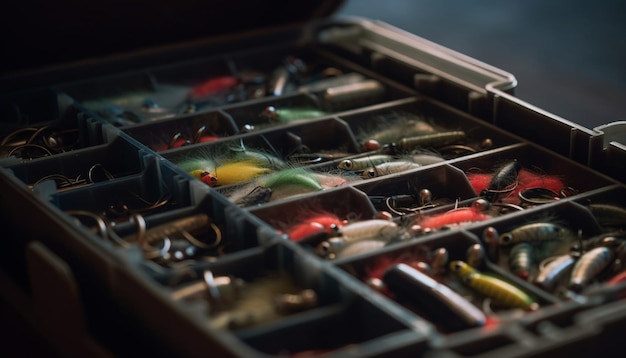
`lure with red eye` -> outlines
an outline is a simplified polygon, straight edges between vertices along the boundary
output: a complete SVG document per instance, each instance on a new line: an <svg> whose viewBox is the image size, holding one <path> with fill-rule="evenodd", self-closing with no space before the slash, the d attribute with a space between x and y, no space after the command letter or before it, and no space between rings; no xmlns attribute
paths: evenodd
<svg viewBox="0 0 626 358"><path fill-rule="evenodd" d="M229 75L225 75L221 76L214 77L199 84L195 86L191 89L190 95L192 99L197 99L217 94L226 91L230 90L237 86L240 82L239 78Z"/></svg>

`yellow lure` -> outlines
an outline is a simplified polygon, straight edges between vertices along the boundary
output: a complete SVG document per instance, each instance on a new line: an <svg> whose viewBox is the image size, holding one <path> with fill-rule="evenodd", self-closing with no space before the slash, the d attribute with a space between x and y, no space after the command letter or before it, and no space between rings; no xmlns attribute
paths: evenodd
<svg viewBox="0 0 626 358"><path fill-rule="evenodd" d="M465 262L458 260L449 263L450 271L460 278L462 282L475 291L480 294L491 299L495 305L505 308L519 308L527 310L532 310L536 308L537 304L530 296L515 286L505 281L489 275L481 273Z"/></svg>
<svg viewBox="0 0 626 358"><path fill-rule="evenodd" d="M253 179L262 175L270 173L271 169L259 166L257 161L251 160L244 160L246 161L241 161L226 163L215 168L215 170L211 173L217 180L217 185L223 186L245 182Z"/></svg>

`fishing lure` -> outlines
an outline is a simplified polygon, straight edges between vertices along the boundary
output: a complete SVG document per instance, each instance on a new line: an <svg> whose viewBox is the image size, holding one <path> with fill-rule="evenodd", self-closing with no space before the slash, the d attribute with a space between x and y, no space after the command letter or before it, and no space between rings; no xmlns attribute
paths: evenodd
<svg viewBox="0 0 626 358"><path fill-rule="evenodd" d="M557 285L570 275L572 269L576 261L576 258L569 254L565 254L556 257L552 257L545 260L543 262L540 266L539 271L533 282L537 286L549 292L553 292Z"/></svg>
<svg viewBox="0 0 626 358"><path fill-rule="evenodd" d="M517 161L513 161L501 167L492 177L487 188L481 191L480 195L485 197L491 201L495 201L502 192L510 188L509 192L514 189L518 180L519 173L522 168L521 164Z"/></svg>
<svg viewBox="0 0 626 358"><path fill-rule="evenodd" d="M597 247L586 252L576 261L572 270L569 283L569 288L579 293L585 287L600 274L609 267L615 257L615 253L612 248L601 246L602 247Z"/></svg>
<svg viewBox="0 0 626 358"><path fill-rule="evenodd" d="M524 280L528 280L530 276L530 272L532 267L534 263L533 256L533 246L527 242L521 242L513 245L509 253L508 264L509 262L509 268L513 273L519 277Z"/></svg>
<svg viewBox="0 0 626 358"><path fill-rule="evenodd" d="M255 186L251 190L245 189L248 190L245 195L239 196L230 194L229 199L237 205L241 207L246 207L250 206L263 204L269 202L272 195L272 188L265 188L261 186Z"/></svg>
<svg viewBox="0 0 626 358"><path fill-rule="evenodd" d="M185 146L200 143L204 143L212 141L219 139L219 136L215 135L205 134L203 133L206 132L206 126L201 126L196 132L192 138L190 139L184 136L181 132L177 132L169 141L167 144L155 146L155 151L161 151Z"/></svg>
<svg viewBox="0 0 626 358"><path fill-rule="evenodd" d="M473 267L478 267L484 262L485 258L485 252L483 247L480 243L470 245L466 251L466 263Z"/></svg>
<svg viewBox="0 0 626 358"><path fill-rule="evenodd" d="M481 273L461 260L454 260L449 265L450 271L454 274L466 285L483 296L491 299L496 306L507 308L520 308L526 310L533 310L537 308L537 303L526 293L517 287L503 280L487 274Z"/></svg>
<svg viewBox="0 0 626 358"><path fill-rule="evenodd" d="M381 249L386 246L386 241L371 239L350 243L339 250L335 249L335 258L344 258L353 256Z"/></svg>
<svg viewBox="0 0 626 358"><path fill-rule="evenodd" d="M464 140L466 137L465 131L449 131L445 132L440 132L429 134L407 137L402 138L393 144L398 150L408 152L420 148L435 147L440 147L451 144L457 143Z"/></svg>
<svg viewBox="0 0 626 358"><path fill-rule="evenodd" d="M439 229L443 227L454 225L459 225L465 223L484 221L492 218L492 216L482 211L475 205L471 205L473 206L453 209L443 213L428 215L422 215L417 218L415 223L420 226L422 231L426 231Z"/></svg>
<svg viewBox="0 0 626 358"><path fill-rule="evenodd" d="M362 172L361 177L364 179L369 179L382 176L398 173L410 170L420 168L422 165L408 161L394 161L392 162L387 162L367 168Z"/></svg>
<svg viewBox="0 0 626 358"><path fill-rule="evenodd" d="M562 240L571 236L570 231L566 228L557 224L544 222L540 222L536 223L532 223L523 225L504 233L499 236L499 245L511 245L522 242L533 242L555 240Z"/></svg>
<svg viewBox="0 0 626 358"><path fill-rule="evenodd" d="M222 76L217 76L200 83L201 84L196 85L191 89L189 94L192 99L200 99L208 97L232 90L240 84L240 79L235 76L226 75Z"/></svg>
<svg viewBox="0 0 626 358"><path fill-rule="evenodd" d="M217 184L217 178L210 173L204 170L198 169L200 170L192 170L192 171L188 173L191 174L194 178L199 180L207 185L211 187L215 187Z"/></svg>
<svg viewBox="0 0 626 358"><path fill-rule="evenodd" d="M368 102L382 97L386 91L385 86L379 81L372 79L368 79L360 82L344 84L337 86L326 88L320 96L327 107L329 105L336 110L349 108L349 106L353 106L366 104Z"/></svg>
<svg viewBox="0 0 626 358"><path fill-rule="evenodd" d="M238 148L236 149L232 149L236 152L232 158L233 161L252 161L256 162L260 166L266 167L275 170L279 170L288 168L289 166L286 162L277 156L269 153L257 150L249 149L242 149Z"/></svg>
<svg viewBox="0 0 626 358"><path fill-rule="evenodd" d="M449 262L449 251L445 248L442 247L435 250L432 255L430 262L430 267L434 275L435 274L440 274L444 272Z"/></svg>
<svg viewBox="0 0 626 358"><path fill-rule="evenodd" d="M356 242L368 240L375 240L387 242L402 234L403 228L393 221L382 219L370 219L346 224L339 228L337 235L317 245L316 251L320 256L328 258L336 258L345 247Z"/></svg>
<svg viewBox="0 0 626 358"><path fill-rule="evenodd" d="M445 329L451 331L457 331L485 325L487 318L482 311L447 286L438 282L415 268L403 263L399 263L388 268L383 275L384 286L391 291L396 298L415 307L428 318Z"/></svg>
<svg viewBox="0 0 626 358"><path fill-rule="evenodd" d="M261 182L263 187L271 188L275 192L285 187L298 187L308 191L317 191L322 190L322 186L317 176L312 172L304 168L297 168L284 169L265 176Z"/></svg>
<svg viewBox="0 0 626 358"><path fill-rule="evenodd" d="M402 137L406 137L431 134L437 130L423 118L413 114L404 112L390 112L387 116L383 115L376 117L374 123L378 124L374 129L361 131L359 138L367 138L361 143L364 150L377 150L383 148L384 145L388 145L397 141ZM387 119L390 117L397 117L393 120Z"/></svg>
<svg viewBox="0 0 626 358"><path fill-rule="evenodd" d="M427 165L439 163L444 162L446 159L441 156L442 155L431 153L427 153L421 152L423 153L415 153L408 156L407 159L415 163L422 165Z"/></svg>
<svg viewBox="0 0 626 358"><path fill-rule="evenodd" d="M556 200L565 195L564 191L565 185L563 181L557 176L553 175L541 175L530 171L524 168L516 161L512 161L502 167L495 173L468 173L466 175L476 195L483 196L487 199L493 202L498 201L509 203L519 204L520 202L530 204L539 204ZM545 191L538 197L534 197L540 188ZM557 194L546 198L544 194L548 192Z"/></svg>
<svg viewBox="0 0 626 358"><path fill-rule="evenodd" d="M282 109L279 109L273 106L267 106L259 115L259 117L273 123L285 123L296 120L301 119L309 119L324 116L329 114L324 111L315 108L299 107L294 107Z"/></svg>
<svg viewBox="0 0 626 358"><path fill-rule="evenodd" d="M271 173L271 169L260 166L258 162L253 160L244 160L242 161L230 162L217 166L211 174L213 176L217 178L216 185L222 186L246 182L263 175Z"/></svg>
<svg viewBox="0 0 626 358"><path fill-rule="evenodd" d="M487 252L490 259L496 262L498 261L500 248L499 241L499 236L498 232L496 228L490 226L483 230L483 240L487 248Z"/></svg>
<svg viewBox="0 0 626 358"><path fill-rule="evenodd" d="M285 230L285 232L291 240L296 242L308 237L321 233L325 233L329 235L336 235L338 232L340 227L346 223L337 216L330 213L321 213L310 216Z"/></svg>
<svg viewBox="0 0 626 358"><path fill-rule="evenodd" d="M203 172L210 173L214 172L215 168L218 164L213 160L209 159L206 157L194 157L192 158L187 158L176 162L177 166L184 171L192 175L198 179Z"/></svg>
<svg viewBox="0 0 626 358"><path fill-rule="evenodd" d="M343 160L338 164L338 168L340 169L352 171L362 171L370 167L378 165L387 162L393 161L395 159L392 156L383 154L379 154L375 155L371 155L364 157Z"/></svg>

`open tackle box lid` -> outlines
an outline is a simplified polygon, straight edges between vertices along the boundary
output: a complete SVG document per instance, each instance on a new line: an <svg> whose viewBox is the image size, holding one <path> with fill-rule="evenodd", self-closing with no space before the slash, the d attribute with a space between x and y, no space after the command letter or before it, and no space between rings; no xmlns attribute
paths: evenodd
<svg viewBox="0 0 626 358"><path fill-rule="evenodd" d="M0 25L4 63L0 69L0 76L17 72L31 71L35 69L53 68L57 70L60 65L133 53L140 54L150 50L171 46L193 46L203 41L238 36L265 28L284 26L299 26L308 21L328 16L337 10L344 2L337 0L315 1L273 1L269 2L229 1L206 2L194 0L165 1L143 0L113 0L102 3L84 3L71 0L47 1L26 0L6 3L0 14Z"/></svg>

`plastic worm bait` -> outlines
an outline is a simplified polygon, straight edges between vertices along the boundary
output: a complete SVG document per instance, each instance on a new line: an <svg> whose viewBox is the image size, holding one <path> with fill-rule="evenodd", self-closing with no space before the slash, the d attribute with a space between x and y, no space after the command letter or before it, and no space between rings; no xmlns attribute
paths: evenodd
<svg viewBox="0 0 626 358"><path fill-rule="evenodd" d="M510 270L516 275L524 280L528 280L530 275L530 271L533 264L533 246L529 243L525 242L521 242L514 245L511 249L509 253L509 257L508 261Z"/></svg>
<svg viewBox="0 0 626 358"><path fill-rule="evenodd" d="M466 135L464 131L450 131L446 132L442 132L402 138L399 141L395 142L395 147L400 150L405 151L410 151L418 148L429 147L439 147L456 143L465 139Z"/></svg>
<svg viewBox="0 0 626 358"><path fill-rule="evenodd" d="M394 161L392 162L387 162L374 166L365 169L361 175L362 179L368 179L397 173L421 167L422 165L408 161Z"/></svg>
<svg viewBox="0 0 626 358"><path fill-rule="evenodd" d="M375 166L383 163L393 161L394 159L392 156L383 154L379 154L375 155L371 155L366 157L350 159L343 160L338 164L338 168L340 169L352 171L361 171L366 169L369 167Z"/></svg>
<svg viewBox="0 0 626 358"><path fill-rule="evenodd" d="M544 241L553 240L558 240L566 238L569 234L569 230L559 225L551 223L532 223L530 224L526 224L504 233L499 236L499 241L500 245L511 245L522 242Z"/></svg>
<svg viewBox="0 0 626 358"><path fill-rule="evenodd" d="M612 263L615 256L614 250L608 247L597 247L583 254L576 262L572 270L570 278L569 287L573 290L579 292L585 287Z"/></svg>
<svg viewBox="0 0 626 358"><path fill-rule="evenodd" d="M537 304L529 295L515 286L505 281L489 275L481 273L463 261L456 260L449 263L449 269L466 285L480 294L491 299L497 306L508 308L519 308L527 310L534 309Z"/></svg>
<svg viewBox="0 0 626 358"><path fill-rule="evenodd" d="M548 260L546 264L542 266L533 282L535 285L551 293L555 289L557 284L562 281L565 277L569 276L576 261L576 259L569 254L565 254Z"/></svg>
<svg viewBox="0 0 626 358"><path fill-rule="evenodd" d="M457 331L485 325L487 318L484 313L464 298L445 285L440 283L416 269L404 263L399 263L388 268L383 275L384 286L393 293L398 300L406 302L412 305L435 323L450 331Z"/></svg>

